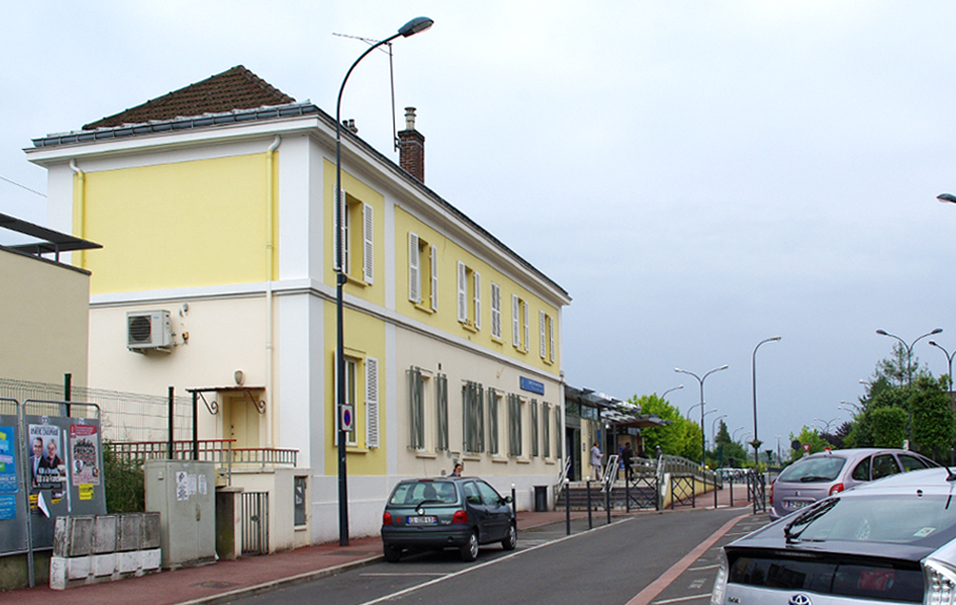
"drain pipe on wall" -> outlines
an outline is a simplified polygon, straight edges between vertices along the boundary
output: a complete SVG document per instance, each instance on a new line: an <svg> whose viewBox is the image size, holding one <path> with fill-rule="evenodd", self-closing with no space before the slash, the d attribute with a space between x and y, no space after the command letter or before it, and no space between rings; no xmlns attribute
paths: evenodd
<svg viewBox="0 0 956 605"><path fill-rule="evenodd" d="M78 184L74 184L73 191L72 226L72 230L79 238L86 239L85 224L85 174L78 166L75 158L70 160L69 166L78 180ZM86 269L86 253L84 249L79 251L80 259L79 267Z"/></svg>
<svg viewBox="0 0 956 605"><path fill-rule="evenodd" d="M277 134L272 144L266 150L267 174L267 217L266 224L268 230L266 240L266 298L267 316L265 356L266 372L266 403L267 407L266 416L266 447L272 448L274 443L274 414L273 397L274 367L273 290L275 250L275 203L276 199L274 183L275 170L274 166L275 152L281 143L281 137Z"/></svg>

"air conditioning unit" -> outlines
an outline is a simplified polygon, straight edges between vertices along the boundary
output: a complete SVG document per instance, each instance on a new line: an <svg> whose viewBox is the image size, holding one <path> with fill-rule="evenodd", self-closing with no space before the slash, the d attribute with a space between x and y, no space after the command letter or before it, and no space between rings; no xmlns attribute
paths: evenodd
<svg viewBox="0 0 956 605"><path fill-rule="evenodd" d="M143 353L147 350L160 350L168 353L173 343L169 312L164 310L157 311L127 312L127 346L129 350Z"/></svg>

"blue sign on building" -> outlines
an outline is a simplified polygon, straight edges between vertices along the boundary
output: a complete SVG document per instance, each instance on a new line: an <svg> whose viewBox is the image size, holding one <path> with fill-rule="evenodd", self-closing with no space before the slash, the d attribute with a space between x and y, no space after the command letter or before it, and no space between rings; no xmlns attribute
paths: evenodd
<svg viewBox="0 0 956 605"><path fill-rule="evenodd" d="M526 377L520 377L520 389L526 391L538 394L543 396L545 392L543 383Z"/></svg>

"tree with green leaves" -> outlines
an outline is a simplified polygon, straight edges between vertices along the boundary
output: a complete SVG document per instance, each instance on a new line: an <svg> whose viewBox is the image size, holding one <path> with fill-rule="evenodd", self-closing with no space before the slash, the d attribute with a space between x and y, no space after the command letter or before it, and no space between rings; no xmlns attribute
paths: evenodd
<svg viewBox="0 0 956 605"><path fill-rule="evenodd" d="M913 357L909 356L902 344L896 344L892 357L878 361L873 377L867 385L867 396L860 398L860 408L843 443L848 447L903 447L908 438L910 448L939 461L944 461L956 435L956 422L948 390L949 380L948 376L937 379Z"/></svg>
<svg viewBox="0 0 956 605"><path fill-rule="evenodd" d="M797 437L791 432L788 438L791 442L795 440L804 445L809 444L810 446L808 454L818 453L824 451L827 447L831 447L829 443L821 437L817 430L804 425ZM805 452L802 448L795 450L790 450L790 455L789 462L793 462L801 458Z"/></svg>
<svg viewBox="0 0 956 605"><path fill-rule="evenodd" d="M723 467L728 466L741 467L747 464L748 460L748 453L740 443L732 441L726 424L722 419L718 425L718 429L714 439L715 445L712 455L713 460L716 467Z"/></svg>
<svg viewBox="0 0 956 605"><path fill-rule="evenodd" d="M630 399L630 403L639 406L643 414L655 415L668 423L663 427L648 427L641 430L646 451L652 452L659 446L664 454L680 456L693 460L701 460L701 445L702 435L699 425L686 419L677 407L656 395L643 395L639 398L635 395Z"/></svg>
<svg viewBox="0 0 956 605"><path fill-rule="evenodd" d="M927 376L920 376L914 385L915 389L910 398L909 403L911 418L911 438L918 446L921 452L938 460L945 460L946 455L956 436L956 420L948 391L948 375L936 380Z"/></svg>

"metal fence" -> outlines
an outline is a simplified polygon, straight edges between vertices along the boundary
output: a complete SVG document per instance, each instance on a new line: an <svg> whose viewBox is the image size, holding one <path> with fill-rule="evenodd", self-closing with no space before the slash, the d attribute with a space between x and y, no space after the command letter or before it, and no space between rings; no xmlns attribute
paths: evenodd
<svg viewBox="0 0 956 605"><path fill-rule="evenodd" d="M0 398L8 398L20 401L29 400L62 400L67 399L98 404L101 414L102 440L131 442L138 441L159 441L168 440L169 414L169 395L153 395L21 380L0 378ZM188 396L173 396L174 440L189 440L192 436L192 397ZM37 414L56 415L60 412L51 408L47 413L40 409Z"/></svg>

